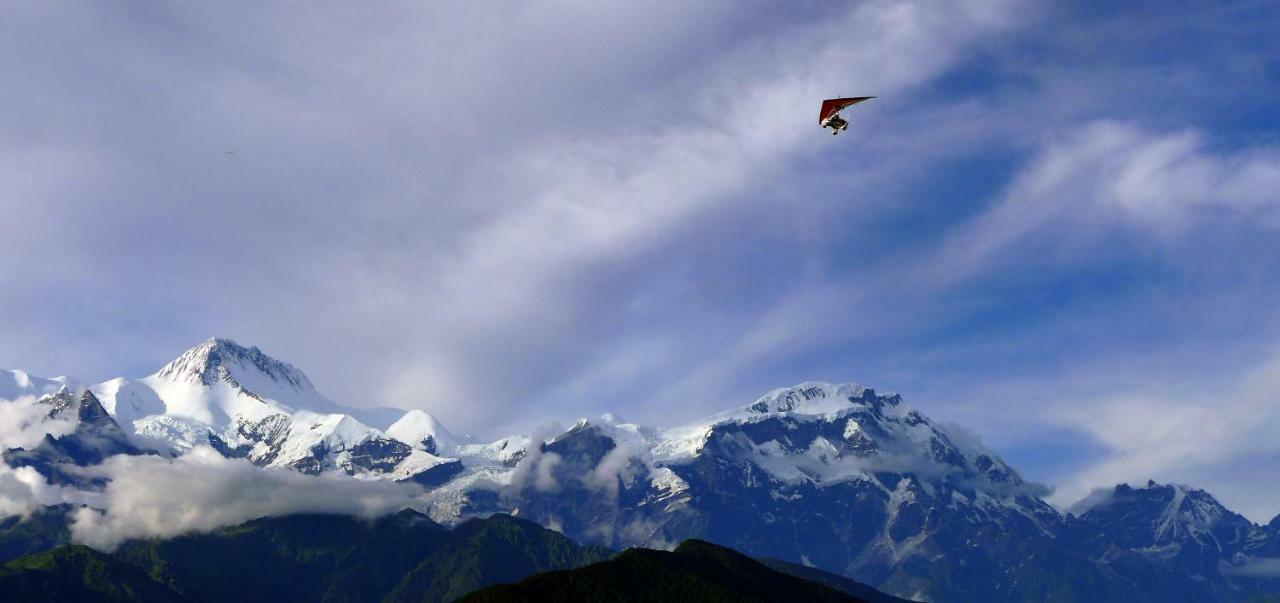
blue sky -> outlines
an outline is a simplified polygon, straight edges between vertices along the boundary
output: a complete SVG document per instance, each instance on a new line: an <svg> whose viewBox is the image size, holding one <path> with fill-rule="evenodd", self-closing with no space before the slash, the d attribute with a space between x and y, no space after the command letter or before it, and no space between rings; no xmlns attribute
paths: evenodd
<svg viewBox="0 0 1280 603"><path fill-rule="evenodd" d="M488 435L608 411L643 423L672 424L747 402L766 390L806 380L852 381L899 393L930 415L974 431L1030 478L1057 486L1054 502L1067 503L1096 486L1152 478L1203 486L1256 521L1280 514L1280 461L1280 199L1280 12L1269 2L1100 3L1072 10L1037 2L724 2L458 4L304 7L297 5L8 6L0 30L0 215L0 366L93 379L147 373L213 333L254 345L304 368L323 392L348 404L426 408L454 428ZM814 124L820 98L847 93L881 97L851 110L849 132L833 138Z"/></svg>

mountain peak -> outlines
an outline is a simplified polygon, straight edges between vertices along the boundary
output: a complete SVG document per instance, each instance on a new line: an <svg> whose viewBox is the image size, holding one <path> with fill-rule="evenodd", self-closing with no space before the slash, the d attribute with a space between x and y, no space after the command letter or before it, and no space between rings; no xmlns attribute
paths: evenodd
<svg viewBox="0 0 1280 603"><path fill-rule="evenodd" d="M386 433L396 439L422 449L432 454L448 454L456 448L459 442L433 415L422 410L416 409L405 412L403 417L390 426Z"/></svg>
<svg viewBox="0 0 1280 603"><path fill-rule="evenodd" d="M312 384L302 371L290 364L272 358L256 347L245 347L228 338L212 337L186 351L176 359L159 370L153 377L172 382L183 382L208 386L223 381L254 391L254 385L265 380L283 388L299 392L313 391Z"/></svg>
<svg viewBox="0 0 1280 603"><path fill-rule="evenodd" d="M58 418L68 409L74 407L77 401L75 392L66 386L62 386L57 392L45 395L38 399L36 403L50 407L46 415L50 418Z"/></svg>
<svg viewBox="0 0 1280 603"><path fill-rule="evenodd" d="M80 398L80 404L78 410L78 418L80 422L95 425L105 424L109 422L114 424L114 421L98 399L91 391L85 390Z"/></svg>
<svg viewBox="0 0 1280 603"><path fill-rule="evenodd" d="M841 411L853 404L866 404L874 406L878 409L884 406L897 406L901 400L897 395L877 395L875 390L853 383L832 384L827 382L809 381L790 387L777 389L769 392L747 407L748 412L763 414L791 412L803 414L824 414Z"/></svg>
<svg viewBox="0 0 1280 603"><path fill-rule="evenodd" d="M1123 482L1110 491L1102 490L1091 496L1088 506L1082 505L1081 519L1099 525L1143 526L1132 535L1141 535L1141 539L1134 541L1143 546L1165 545L1189 539L1200 540L1202 535L1219 531L1220 524L1246 530L1251 524L1244 518L1230 511L1208 492L1178 484L1164 484L1149 480L1144 486L1135 488Z"/></svg>

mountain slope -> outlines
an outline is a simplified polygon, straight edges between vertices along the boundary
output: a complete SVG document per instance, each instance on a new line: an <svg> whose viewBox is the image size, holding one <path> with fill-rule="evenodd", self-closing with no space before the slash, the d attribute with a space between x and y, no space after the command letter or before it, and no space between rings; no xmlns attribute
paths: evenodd
<svg viewBox="0 0 1280 603"><path fill-rule="evenodd" d="M70 520L68 513L73 507L69 505L57 505L38 508L26 516L15 515L5 518L0 518L0 564L21 556L47 551L70 542Z"/></svg>
<svg viewBox="0 0 1280 603"><path fill-rule="evenodd" d="M865 600L871 603L912 603L908 600L896 597L881 592L869 586L839 575L810 567L773 559L759 559L761 563L776 571L809 581L819 583L859 599Z"/></svg>
<svg viewBox="0 0 1280 603"><path fill-rule="evenodd" d="M5 601L208 601L445 602L498 583L523 581L543 590L549 576L584 573L586 580L575 579L548 592L539 589L521 594L522 600L545 600L546 595L568 600L644 600L785 600L903 602L841 578L799 567L799 573L820 578L816 581L796 576L797 568L778 571L729 549L697 541L687 541L673 552L633 550L618 556L606 549L580 546L557 533L525 521L502 515L468 521L449 531L419 513L407 510L373 521L330 515L303 515L260 519L212 533L161 540L127 542L111 555L74 545L12 559L0 568L0 589Z"/></svg>
<svg viewBox="0 0 1280 603"><path fill-rule="evenodd" d="M450 601L474 589L505 581L515 581L541 571L572 568L613 557L612 550L578 545L559 534L526 521L504 516L472 520L450 531L418 513L408 510L371 521L336 515L301 515L260 519L207 534L195 534L169 539L126 542L110 555L79 546L66 546L13 559L0 569L0 599L7 601L165 601L169 600L270 602L291 601L363 602L396 601Z"/></svg>
<svg viewBox="0 0 1280 603"><path fill-rule="evenodd" d="M613 559L574 570L564 570L540 574L516 583L488 587L459 600L470 603L505 601L774 601L865 601L827 586L773 570L761 563L729 549L701 541L690 540L683 543L673 552L644 549L630 549Z"/></svg>
<svg viewBox="0 0 1280 603"><path fill-rule="evenodd" d="M126 542L115 554L115 558L141 569L157 581L196 601L378 601L389 600L444 601L498 581L519 579L539 571L575 567L612 556L608 550L577 545L556 533L526 521L500 516L470 522L448 531L419 513L407 510L370 522L346 516L306 515L260 519L209 534L190 535L167 540Z"/></svg>
<svg viewBox="0 0 1280 603"><path fill-rule="evenodd" d="M153 580L137 568L83 546L69 546L42 553L19 558L0 566L0 590L6 601L20 602L29 601L78 603L86 601L156 603L187 600L181 595Z"/></svg>
<svg viewBox="0 0 1280 603"><path fill-rule="evenodd" d="M368 529L360 520L351 517L324 515L300 515L262 519L212 533L183 536L169 540L128 542L114 553L118 559L143 569L154 579L196 600L213 601L237 600L252 601L319 600L325 589L324 577L341 563L348 551Z"/></svg>
<svg viewBox="0 0 1280 603"><path fill-rule="evenodd" d="M1097 492L1075 509L1079 513L1066 537L1078 539L1074 546L1110 568L1120 570L1128 577L1177 589L1183 600L1238 600L1242 593L1280 592L1280 575L1270 577L1250 572L1245 568L1260 561L1265 565L1280 551L1269 550L1269 539L1265 529L1226 508L1207 492L1180 485L1160 484L1151 481L1138 489L1122 483L1111 490Z"/></svg>
<svg viewBox="0 0 1280 603"><path fill-rule="evenodd" d="M449 601L487 585L518 580L535 573L562 568L573 568L612 557L613 552L599 547L583 547L556 532L546 530L535 524L503 515L496 515L483 520L470 520L454 529L454 539L437 553L410 571L384 599L388 603L409 602Z"/></svg>

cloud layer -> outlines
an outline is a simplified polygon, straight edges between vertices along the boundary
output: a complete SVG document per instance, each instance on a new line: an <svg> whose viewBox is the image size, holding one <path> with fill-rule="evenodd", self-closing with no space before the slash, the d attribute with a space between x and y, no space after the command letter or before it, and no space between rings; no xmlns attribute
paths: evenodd
<svg viewBox="0 0 1280 603"><path fill-rule="evenodd" d="M75 417L66 412L56 418L50 418L48 414L52 407L38 404L34 396L22 396L12 400L0 399L0 448L31 448L36 446L48 435L59 437L73 432L76 427Z"/></svg>
<svg viewBox="0 0 1280 603"><path fill-rule="evenodd" d="M422 492L419 487L384 481L363 481L341 476L309 476L288 470L261 469L243 460L226 459L209 447L198 447L175 460L149 456L115 456L89 471L111 480L95 507L76 510L72 527L72 540L108 551L129 538L161 538L237 524L260 517L304 513L330 513L373 517L412 506L412 498Z"/></svg>

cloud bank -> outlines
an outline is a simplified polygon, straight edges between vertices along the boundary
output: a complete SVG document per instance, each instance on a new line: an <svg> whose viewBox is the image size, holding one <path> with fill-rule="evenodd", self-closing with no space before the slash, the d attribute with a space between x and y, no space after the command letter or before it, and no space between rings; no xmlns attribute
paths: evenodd
<svg viewBox="0 0 1280 603"><path fill-rule="evenodd" d="M1280 559L1251 559L1238 566L1229 566L1224 571L1225 573L1249 577L1266 578L1273 578L1280 577Z"/></svg>
<svg viewBox="0 0 1280 603"><path fill-rule="evenodd" d="M31 448L37 445L48 435L59 437L73 432L77 426L74 417L69 412L58 418L49 418L48 414L52 407L36 404L36 398L32 396L23 396L12 400L0 400L0 449L15 448Z"/></svg>
<svg viewBox="0 0 1280 603"><path fill-rule="evenodd" d="M198 447L174 460L148 456L115 456L89 471L111 480L102 495L100 509L82 508L75 512L72 527L73 541L108 551L129 538L164 538L195 531L207 531L261 517L302 513L330 513L373 517L412 506L414 496L421 493L420 487L383 481L363 481L341 476L309 476L286 470L261 469L243 460L226 459L209 447Z"/></svg>

